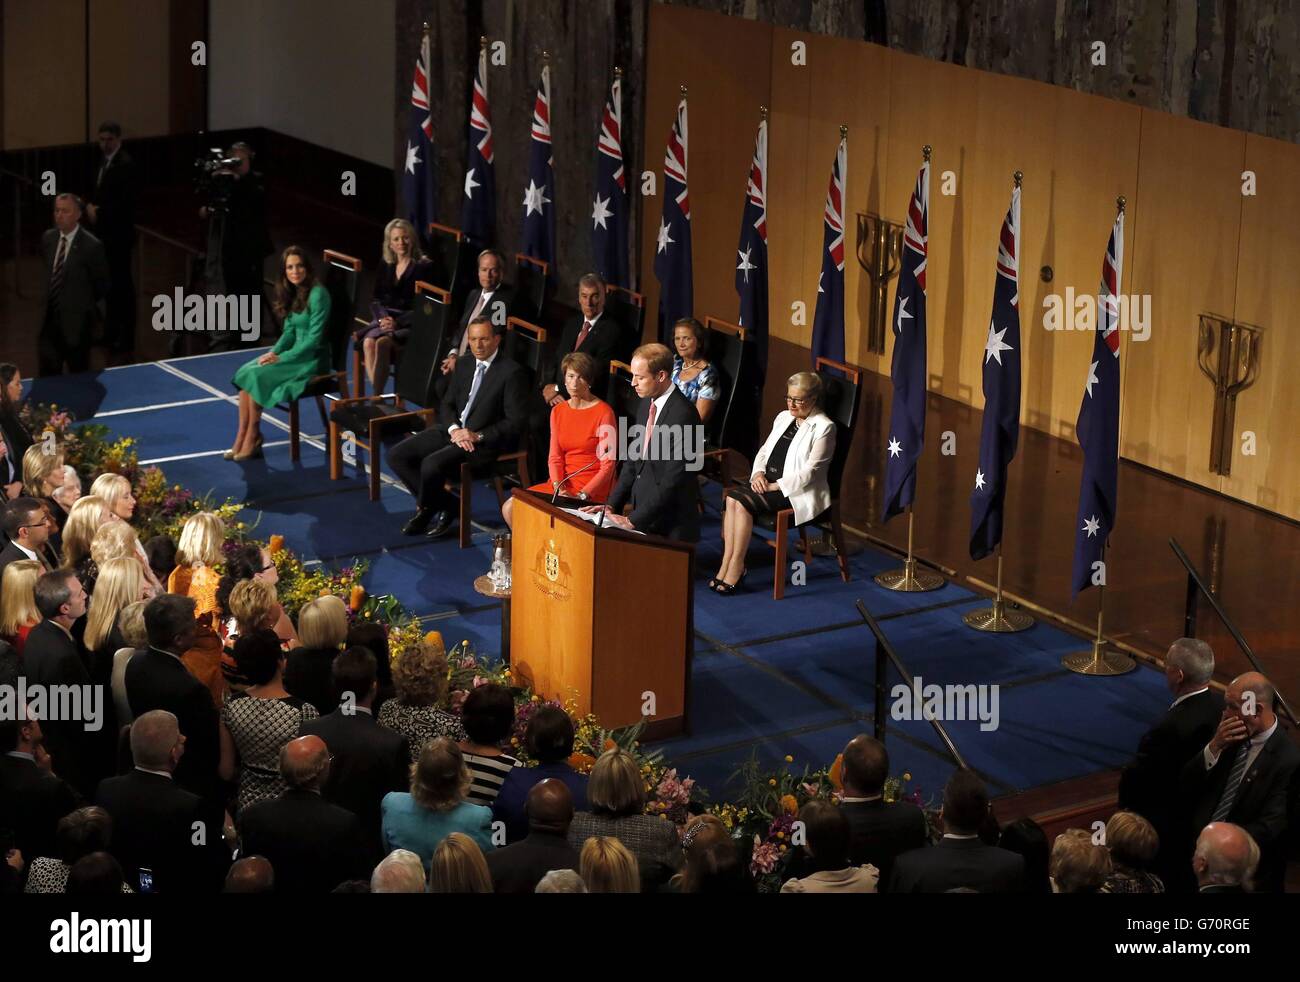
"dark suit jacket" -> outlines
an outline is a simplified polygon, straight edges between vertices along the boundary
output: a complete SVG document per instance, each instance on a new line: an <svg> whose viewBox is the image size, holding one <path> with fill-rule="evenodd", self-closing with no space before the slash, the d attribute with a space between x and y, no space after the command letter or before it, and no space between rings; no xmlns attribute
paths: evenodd
<svg viewBox="0 0 1300 982"><path fill-rule="evenodd" d="M339 651L332 648L311 648L300 647L289 650L283 678L284 688L291 694L313 705L322 716L330 713L339 705L339 698L332 681L332 664Z"/></svg>
<svg viewBox="0 0 1300 982"><path fill-rule="evenodd" d="M585 320L581 315L573 319L565 325L553 358L554 363L545 380L556 385L565 398L569 395L564 383L564 373L561 366L564 356L576 350L591 356L596 362L597 376L592 385L593 392L602 399L607 399L609 360L618 358L626 348L624 327L606 311L597 321L579 348L575 346Z"/></svg>
<svg viewBox="0 0 1300 982"><path fill-rule="evenodd" d="M239 820L243 856L262 855L272 863L276 892L283 894L326 894L345 881L355 879L369 880L374 865L378 860L378 849L368 844L360 820L346 809L330 803L314 792L290 789L274 799L257 802L244 810Z"/></svg>
<svg viewBox="0 0 1300 982"><path fill-rule="evenodd" d="M497 452L517 449L517 442L526 424L529 395L525 371L507 355L503 342L482 380L468 419L461 422L467 429L482 433L481 449ZM468 399L477 363L474 357L468 355L458 360L440 408L438 425L445 429L459 419Z"/></svg>
<svg viewBox="0 0 1300 982"><path fill-rule="evenodd" d="M68 345L89 344L91 330L100 311L100 303L106 298L110 288L110 275L105 251L101 241L83 227L74 236L65 261L59 304L59 319L56 325ZM48 307L50 281L60 236L58 229L49 229L42 235L41 246L43 260L42 311Z"/></svg>
<svg viewBox="0 0 1300 982"><path fill-rule="evenodd" d="M1296 812L1300 751L1280 724L1261 749L1244 776L1226 821L1242 826L1255 840L1262 852L1255 882L1260 892L1281 892L1285 873L1288 827ZM1198 749L1185 764L1182 773L1183 788L1191 804L1191 834L1196 835L1207 824L1218 806L1237 755L1247 749L1243 742L1224 749L1212 770L1206 771L1202 748Z"/></svg>
<svg viewBox="0 0 1300 982"><path fill-rule="evenodd" d="M2 550L0 550L0 576L2 576L5 568L12 562L24 560L31 560L29 556L11 542L7 542Z"/></svg>
<svg viewBox="0 0 1300 982"><path fill-rule="evenodd" d="M698 505L699 490L695 473L687 470L681 446L676 444L676 453L666 453L669 444L655 440L652 433L652 446L657 443L670 459L622 461L618 482L606 503L617 513L629 502L633 507L629 518L637 530L692 542L699 540L700 521ZM655 422L656 431L661 425L677 427L680 434L689 426L700 426L700 421L695 406L674 386ZM651 400L643 399L637 411L636 424L643 428L647 422Z"/></svg>
<svg viewBox="0 0 1300 982"><path fill-rule="evenodd" d="M494 318L500 317L503 329L506 319L512 314L515 297L514 287L503 282L492 295L483 312ZM449 351L459 351L470 318L478 304L482 291L481 287L475 287L468 294L455 332L450 344Z"/></svg>
<svg viewBox="0 0 1300 982"><path fill-rule="evenodd" d="M119 147L109 166L100 171L103 164L103 156L97 156L92 175L92 184L97 178L98 184L89 198L98 208L95 230L107 248L129 245L135 238L135 213L138 190L138 172L132 157L124 147Z"/></svg>
<svg viewBox="0 0 1300 982"><path fill-rule="evenodd" d="M185 752L174 774L176 784L204 798L215 799L220 795L220 784L217 774L219 758L218 717L209 689L191 674L176 656L151 647L136 653L128 663L124 678L127 700L135 718L155 709L163 709L177 716L181 733L186 737Z"/></svg>
<svg viewBox="0 0 1300 982"><path fill-rule="evenodd" d="M516 894L533 893L538 882L551 870L566 869L578 870L580 857L578 851L570 844L565 836L533 831L519 842L487 853L486 858L495 894Z"/></svg>
<svg viewBox="0 0 1300 982"><path fill-rule="evenodd" d="M21 851L26 862L41 856L55 857L59 855L55 838L57 824L60 819L83 804L81 798L69 783L37 766L33 761L0 753L0 828L12 830L14 837L13 847Z"/></svg>
<svg viewBox="0 0 1300 982"><path fill-rule="evenodd" d="M122 866L127 885L140 892L139 869L152 871L155 892L170 895L219 893L230 862L230 854L222 839L223 812L219 804L207 802L161 775L133 769L122 775L101 781L94 800L112 815L113 829L110 851Z"/></svg>
<svg viewBox="0 0 1300 982"><path fill-rule="evenodd" d="M957 887L967 887L982 893L1020 893L1024 887L1024 859L1016 853L985 844L979 839L957 839L943 838L938 845L925 847L902 854L896 858L888 891L892 893L941 893Z"/></svg>
<svg viewBox="0 0 1300 982"><path fill-rule="evenodd" d="M920 808L909 802L900 801L889 804L877 800L868 802L849 802L841 805L841 811L849 820L851 832L849 861L851 865L873 864L880 872L880 884L887 887L896 858L906 852L926 846L926 824L924 814Z"/></svg>
<svg viewBox="0 0 1300 982"><path fill-rule="evenodd" d="M384 795L393 791L408 791L410 786L409 758L406 739L395 731L379 726L373 715L359 710L352 714L344 714L341 708L322 718L305 723L300 730L301 735L316 735L323 739L334 759L322 793L326 800L345 808L360 818L370 842L380 843L382 815L380 806Z"/></svg>
<svg viewBox="0 0 1300 982"><path fill-rule="evenodd" d="M0 411L0 436L5 442L8 451L7 456L15 465L15 480L22 481L22 462L24 454L35 443L22 423L17 414L5 414ZM7 468L0 466L0 475L7 476ZM0 483L12 483L1 479Z"/></svg>
<svg viewBox="0 0 1300 982"><path fill-rule="evenodd" d="M28 684L85 686L92 683L84 651L56 623L46 620L32 628L24 648L23 668ZM82 795L89 797L98 781L107 771L107 759L103 753L103 729L89 732L82 721L42 721L47 749L52 757L55 771L75 786ZM105 691L101 723L111 728L111 695Z"/></svg>

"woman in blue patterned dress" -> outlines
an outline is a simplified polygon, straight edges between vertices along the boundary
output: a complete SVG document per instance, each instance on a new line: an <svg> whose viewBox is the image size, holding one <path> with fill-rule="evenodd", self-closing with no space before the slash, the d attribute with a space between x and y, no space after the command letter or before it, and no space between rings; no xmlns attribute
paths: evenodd
<svg viewBox="0 0 1300 982"><path fill-rule="evenodd" d="M702 422L706 424L721 394L719 373L707 358L707 332L695 318L685 318L675 322L673 338L675 351L672 381L677 387L695 406Z"/></svg>

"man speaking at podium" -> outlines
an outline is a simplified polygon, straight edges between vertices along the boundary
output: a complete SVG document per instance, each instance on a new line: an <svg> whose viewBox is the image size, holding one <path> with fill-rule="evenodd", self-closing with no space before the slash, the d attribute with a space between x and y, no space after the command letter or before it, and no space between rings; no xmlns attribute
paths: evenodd
<svg viewBox="0 0 1300 982"><path fill-rule="evenodd" d="M634 425L619 450L622 463L619 479L606 504L582 508L587 513L606 512L606 521L613 526L691 542L699 540L700 523L696 474L702 461L690 461L691 455L703 452L702 426L696 408L671 382L672 354L666 346L654 342L637 348L631 359L632 385L641 400ZM624 504L632 504L630 515L622 515Z"/></svg>

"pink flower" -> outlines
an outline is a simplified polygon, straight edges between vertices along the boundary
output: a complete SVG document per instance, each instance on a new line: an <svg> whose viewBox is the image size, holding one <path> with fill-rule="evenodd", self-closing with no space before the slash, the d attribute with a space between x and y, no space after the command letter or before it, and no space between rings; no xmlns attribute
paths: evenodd
<svg viewBox="0 0 1300 982"><path fill-rule="evenodd" d="M456 690L450 693L450 699L449 704L452 711L458 713L462 710L463 705L469 694L467 690Z"/></svg>
<svg viewBox="0 0 1300 982"><path fill-rule="evenodd" d="M473 678L472 683L473 687L476 688L480 687L489 683L489 679L483 677L476 674Z"/></svg>
<svg viewBox="0 0 1300 982"><path fill-rule="evenodd" d="M751 857L750 872L755 876L770 873L774 870L779 859L780 854L775 844L768 842L762 842L756 833L754 839L754 846Z"/></svg>

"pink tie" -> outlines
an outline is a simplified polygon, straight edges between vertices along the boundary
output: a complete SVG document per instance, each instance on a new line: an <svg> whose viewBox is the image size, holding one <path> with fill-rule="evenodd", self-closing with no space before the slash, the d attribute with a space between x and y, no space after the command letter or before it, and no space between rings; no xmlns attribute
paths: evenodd
<svg viewBox="0 0 1300 982"><path fill-rule="evenodd" d="M592 329L592 325L590 322L584 321L584 325L577 338L574 350L579 350Z"/></svg>
<svg viewBox="0 0 1300 982"><path fill-rule="evenodd" d="M651 438L656 416L656 404L652 402L649 410L642 453L642 460L648 459L649 450L651 443Z"/></svg>

